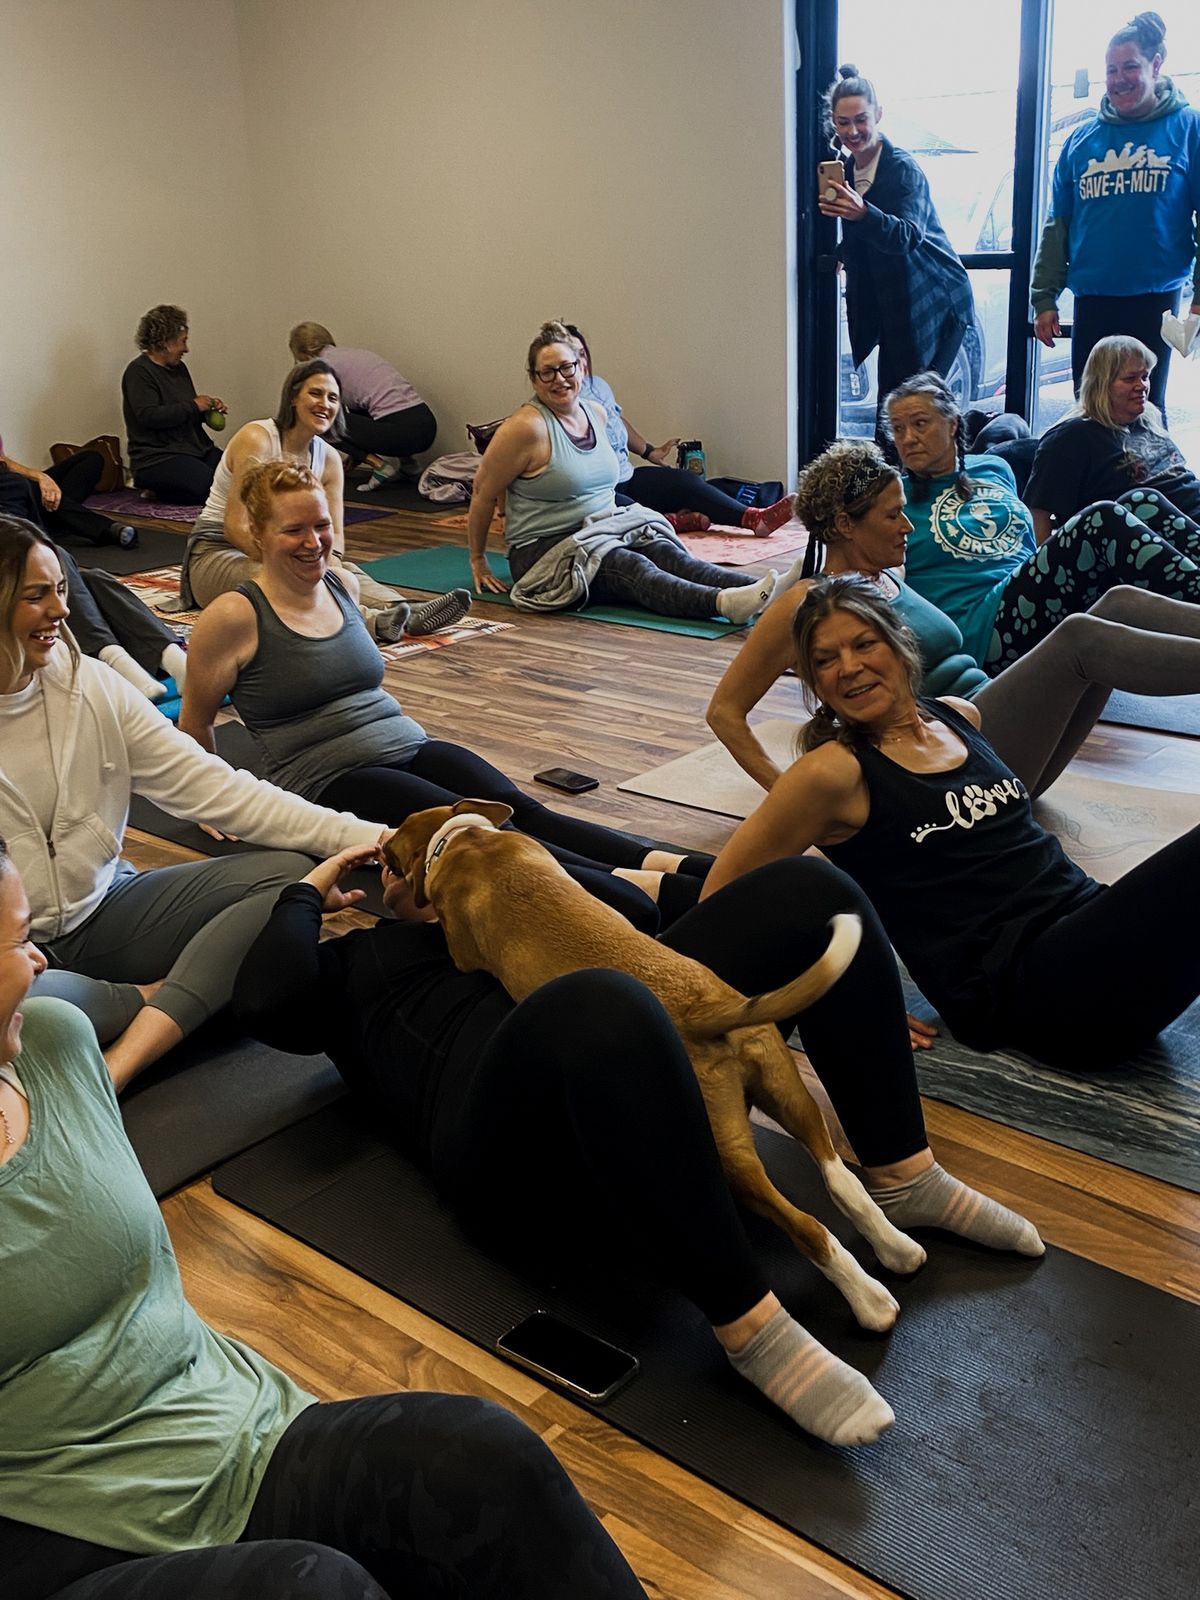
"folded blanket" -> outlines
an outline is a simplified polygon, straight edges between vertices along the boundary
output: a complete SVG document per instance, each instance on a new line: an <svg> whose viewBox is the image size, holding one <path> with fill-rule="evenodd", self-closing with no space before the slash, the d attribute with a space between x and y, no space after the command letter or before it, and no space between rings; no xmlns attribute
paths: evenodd
<svg viewBox="0 0 1200 1600"><path fill-rule="evenodd" d="M544 554L510 589L510 600L519 609L534 611L553 611L587 603L591 581L606 555L616 548L642 546L667 537L681 549L685 548L669 523L658 513L635 503L612 511L599 513L589 519L574 533L566 536Z"/></svg>

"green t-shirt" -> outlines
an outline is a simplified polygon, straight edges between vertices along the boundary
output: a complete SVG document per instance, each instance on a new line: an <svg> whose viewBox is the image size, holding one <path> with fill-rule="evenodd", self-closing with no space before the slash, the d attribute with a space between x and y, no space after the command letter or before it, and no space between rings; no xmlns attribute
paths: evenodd
<svg viewBox="0 0 1200 1600"><path fill-rule="evenodd" d="M16 1065L29 1100L30 1129L26 1143L0 1170L0 1515L137 1555L233 1542L245 1524L272 1450L285 1428L313 1399L257 1353L208 1329L186 1301L167 1230L124 1132L114 1093L89 1024L76 1008L47 997L24 1005L23 1049Z"/></svg>

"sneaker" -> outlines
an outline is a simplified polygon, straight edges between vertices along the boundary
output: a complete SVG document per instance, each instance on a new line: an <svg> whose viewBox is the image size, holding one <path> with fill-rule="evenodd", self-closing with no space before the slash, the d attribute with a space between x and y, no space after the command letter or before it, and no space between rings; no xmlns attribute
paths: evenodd
<svg viewBox="0 0 1200 1600"><path fill-rule="evenodd" d="M410 636L428 635L459 622L471 610L472 596L466 589L458 588L430 601L412 607L406 630Z"/></svg>
<svg viewBox="0 0 1200 1600"><path fill-rule="evenodd" d="M680 534L697 533L708 531L711 527L711 520L702 513L691 511L684 511L666 514L665 520Z"/></svg>
<svg viewBox="0 0 1200 1600"><path fill-rule="evenodd" d="M133 526L112 522L109 527L108 539L123 549L134 549L139 547L139 538L137 530Z"/></svg>

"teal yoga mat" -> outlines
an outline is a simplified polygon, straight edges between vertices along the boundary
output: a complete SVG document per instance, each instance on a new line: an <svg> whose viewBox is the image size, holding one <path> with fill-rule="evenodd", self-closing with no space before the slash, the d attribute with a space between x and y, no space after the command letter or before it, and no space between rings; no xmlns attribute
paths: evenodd
<svg viewBox="0 0 1200 1600"><path fill-rule="evenodd" d="M378 581L395 585L406 592L412 589L439 593L459 586L473 590L467 551L458 546L439 546L362 563L363 569ZM572 610L549 614L637 627L704 638L723 637L740 630L725 621L700 621L660 616L640 609L612 606L591 606L579 611ZM506 558L489 553L489 559L498 576L506 582L512 581ZM507 594L489 594L481 597L490 603L512 606Z"/></svg>

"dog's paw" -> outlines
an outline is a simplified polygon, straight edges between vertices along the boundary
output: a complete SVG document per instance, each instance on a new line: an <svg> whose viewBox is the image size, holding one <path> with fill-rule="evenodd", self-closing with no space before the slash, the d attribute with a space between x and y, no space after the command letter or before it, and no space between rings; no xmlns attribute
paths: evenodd
<svg viewBox="0 0 1200 1600"><path fill-rule="evenodd" d="M916 1273L927 1261L927 1252L917 1241L887 1223L887 1233L871 1240L873 1249L881 1265L889 1271L905 1275Z"/></svg>
<svg viewBox="0 0 1200 1600"><path fill-rule="evenodd" d="M892 1328L898 1316L900 1308L899 1303L883 1284L863 1272L860 1279L845 1289L846 1297L859 1324L870 1331L885 1332Z"/></svg>

